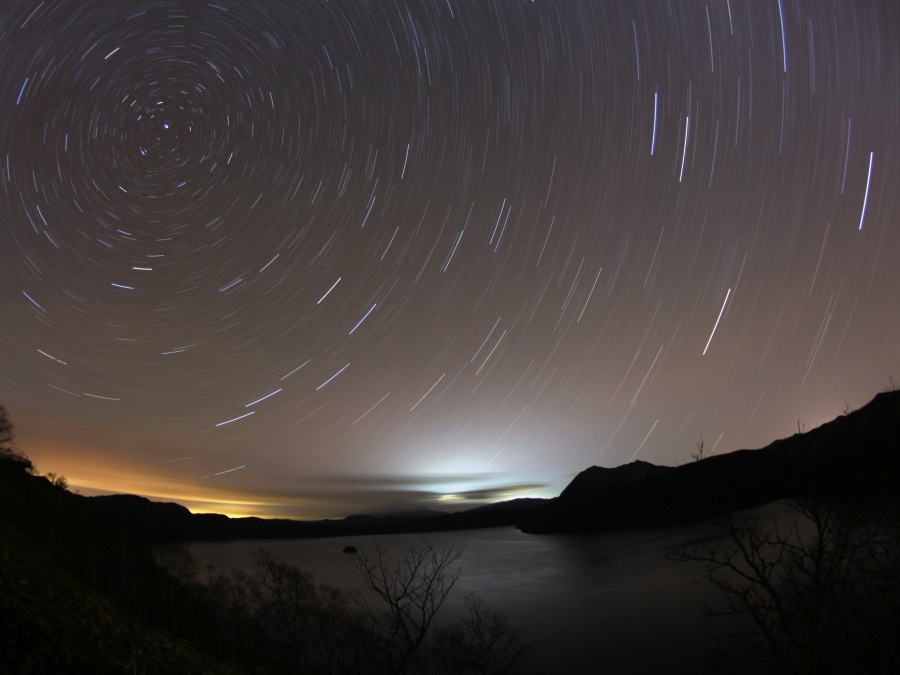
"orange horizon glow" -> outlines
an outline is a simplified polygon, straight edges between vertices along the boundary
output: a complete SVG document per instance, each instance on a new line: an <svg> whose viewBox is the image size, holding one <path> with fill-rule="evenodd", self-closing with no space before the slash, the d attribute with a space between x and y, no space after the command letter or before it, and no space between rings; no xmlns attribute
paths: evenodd
<svg viewBox="0 0 900 675"><path fill-rule="evenodd" d="M190 483L181 478L169 476L154 467L142 467L139 475L135 475L135 467L124 462L117 462L104 456L102 462L92 458L99 454L94 448L80 444L62 444L41 439L27 443L28 453L39 473L53 472L66 477L70 490L89 496L119 494L132 494L156 501L178 503L194 513L218 514L233 517L285 518L295 520L316 520L345 517L336 504L324 499L289 497L273 499L269 496L225 487L213 486L205 487Z"/></svg>
<svg viewBox="0 0 900 675"><path fill-rule="evenodd" d="M109 458L87 443L65 442L42 438L32 438L25 446L39 473L53 472L65 476L70 490L88 496L130 494L161 502L174 502L197 514L216 514L236 518L288 519L302 521L337 520L361 513L375 513L381 510L377 504L359 504L350 508L341 497L300 497L293 495L272 495L211 484L199 485L180 476L167 475L164 467L151 465L138 468L127 462ZM440 510L452 505L456 509L476 506L492 501L467 495L437 491L418 506ZM523 496L549 496L544 494L522 494L512 489L507 495L500 490L501 499ZM199 483L208 480L198 477Z"/></svg>
<svg viewBox="0 0 900 675"><path fill-rule="evenodd" d="M219 514L234 518L288 519L302 521L339 520L352 515L384 513L423 508L451 512L517 497L555 497L546 485L510 483L509 479L480 471L478 464L431 467L410 467L411 471L392 475L389 483L380 483L378 476L341 478L337 484L282 481L279 487L270 490L257 482L252 470L205 474L202 468L203 451L186 442L165 445L167 457L197 459L196 472L184 472L184 459L158 459L158 445L151 436L136 441L102 429L95 429L75 422L49 428L26 410L17 416L18 446L34 463L38 473L52 472L65 477L70 489L86 496L130 494L161 502L175 502L194 513ZM121 448L113 454L109 448Z"/></svg>

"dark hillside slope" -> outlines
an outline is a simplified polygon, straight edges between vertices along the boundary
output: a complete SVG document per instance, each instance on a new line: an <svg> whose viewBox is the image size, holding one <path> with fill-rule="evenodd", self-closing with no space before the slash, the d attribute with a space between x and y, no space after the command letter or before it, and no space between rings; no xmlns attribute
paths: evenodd
<svg viewBox="0 0 900 675"><path fill-rule="evenodd" d="M224 666L191 644L128 614L107 598L79 581L57 564L29 539L0 519L0 673L90 673L94 675L114 674L199 673L238 673L236 669Z"/></svg>
<svg viewBox="0 0 900 675"><path fill-rule="evenodd" d="M86 499L51 484L47 479L28 474L20 465L0 459L0 673L95 673L234 672L194 645L216 645L210 613L189 591L156 565L148 545L101 521L88 517L79 507Z"/></svg>
<svg viewBox="0 0 900 675"><path fill-rule="evenodd" d="M578 474L556 500L539 509L520 523L520 528L528 533L580 532L673 523L712 516L755 506L779 499L797 497L816 497L834 500L898 499L900 480L900 391L880 393L866 406L807 432L776 441L759 450L742 450L705 459L675 468L655 466L641 461L613 469L592 467Z"/></svg>

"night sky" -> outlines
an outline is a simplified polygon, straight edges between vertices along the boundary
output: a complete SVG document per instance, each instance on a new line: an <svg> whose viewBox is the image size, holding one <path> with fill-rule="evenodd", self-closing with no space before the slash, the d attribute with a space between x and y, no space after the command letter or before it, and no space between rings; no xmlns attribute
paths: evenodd
<svg viewBox="0 0 900 675"><path fill-rule="evenodd" d="M43 470L63 473L81 492L127 491L221 513L316 518L400 508L459 508L494 500L557 494L579 470L640 460L673 465L688 462L702 433L707 453L758 447L861 406L900 375L900 6L896 0L181 0L2 0L0 24L0 398L17 426L19 447Z"/></svg>

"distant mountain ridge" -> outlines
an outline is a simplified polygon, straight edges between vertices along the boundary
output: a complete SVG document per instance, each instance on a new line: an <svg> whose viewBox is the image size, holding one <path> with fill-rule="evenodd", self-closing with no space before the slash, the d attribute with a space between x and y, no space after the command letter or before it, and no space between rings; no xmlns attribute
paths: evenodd
<svg viewBox="0 0 900 675"><path fill-rule="evenodd" d="M809 431L778 440L759 450L742 450L710 457L677 467L662 467L639 461L612 469L593 467L579 473L555 500L525 516L518 526L526 533L594 532L613 529L670 524L714 516L786 498L813 497L835 500L899 500L900 492L900 391L881 392L866 406Z"/></svg>
<svg viewBox="0 0 900 675"><path fill-rule="evenodd" d="M776 441L758 450L740 450L675 467L659 466L639 460L616 468L591 467L579 473L556 499L516 499L449 514L435 511L415 511L385 515L358 515L339 520L305 521L254 518L232 518L218 514L195 514L179 504L156 502L134 495L86 497L62 491L58 496L71 508L125 530L133 536L151 543L248 539L276 539L387 534L514 526L527 533L595 532L613 529L672 524L713 516L786 498L807 496L834 499L900 499L900 391L879 393L868 405L807 432Z"/></svg>
<svg viewBox="0 0 900 675"><path fill-rule="evenodd" d="M382 515L354 515L338 520L306 521L250 517L234 518L219 514L195 514L179 504L157 502L134 495L110 495L83 498L79 506L91 515L124 529L140 539L155 543L190 541L207 541L247 539L281 539L390 534L413 532L425 532L507 526L514 526L529 512L551 500L525 499L487 505L466 511L452 513L424 510Z"/></svg>

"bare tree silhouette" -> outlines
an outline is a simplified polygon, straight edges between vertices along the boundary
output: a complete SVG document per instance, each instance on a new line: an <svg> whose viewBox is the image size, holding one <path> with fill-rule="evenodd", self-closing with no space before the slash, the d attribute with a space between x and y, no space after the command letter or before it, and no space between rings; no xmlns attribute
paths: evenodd
<svg viewBox="0 0 900 675"><path fill-rule="evenodd" d="M34 469L32 462L22 453L17 448L15 442L15 428L12 422L7 408L0 403L0 459L12 464L18 465L21 468L30 472Z"/></svg>
<svg viewBox="0 0 900 675"><path fill-rule="evenodd" d="M460 572L457 564L463 553L462 549L452 545L445 545L439 548L431 545L413 546L396 561L391 562L382 548L375 542L373 555L362 551L354 558L354 565L361 575L364 587L376 595L380 602L376 606L358 592L354 594L354 601L385 648L379 651L385 661L382 665L384 672L401 673L408 671L414 656L424 644L431 624L458 579Z"/></svg>
<svg viewBox="0 0 900 675"><path fill-rule="evenodd" d="M699 461L705 458L705 451L703 435L701 434L700 439L696 444L697 451L691 451L691 456L695 461Z"/></svg>
<svg viewBox="0 0 900 675"><path fill-rule="evenodd" d="M766 523L751 517L728 517L722 525L725 540L694 550L677 550L669 556L677 562L694 562L704 565L706 579L719 589L719 603L707 605L708 616L736 616L745 618L744 632L730 636L730 652L776 672L809 673L887 672L900 661L900 649L896 640L900 626L900 543L897 529L883 520L852 518L834 506L807 501L795 501L787 518Z"/></svg>

